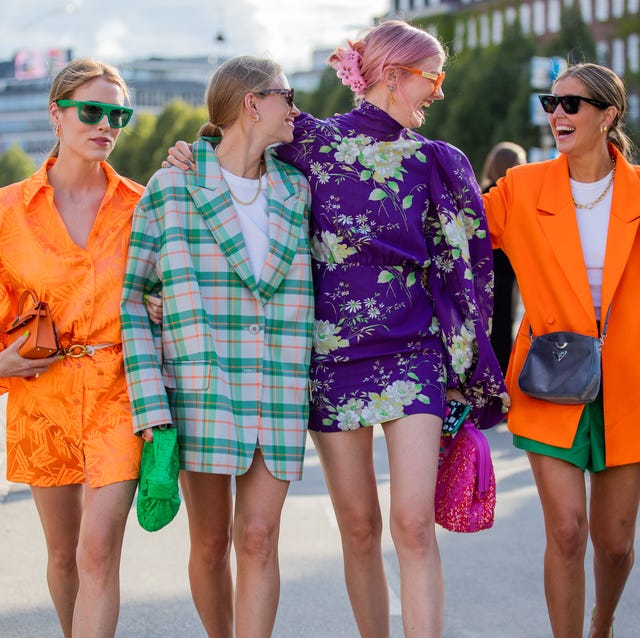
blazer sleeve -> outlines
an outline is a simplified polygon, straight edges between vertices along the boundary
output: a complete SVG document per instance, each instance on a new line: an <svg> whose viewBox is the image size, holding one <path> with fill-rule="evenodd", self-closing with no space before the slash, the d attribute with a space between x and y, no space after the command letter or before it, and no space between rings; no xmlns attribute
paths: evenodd
<svg viewBox="0 0 640 638"><path fill-rule="evenodd" d="M482 195L492 246L494 248L503 248L502 240L507 223L508 216L511 206L511 195L512 177L508 171L507 176L500 178L494 187Z"/></svg>
<svg viewBox="0 0 640 638"><path fill-rule="evenodd" d="M144 295L160 291L161 283L156 266L159 256L162 232L161 226L162 210L151 203L157 200L156 185L152 178L134 214L121 303L121 315L124 363L132 409L135 432L151 427L173 423L162 375L162 349L161 328L150 321L145 307Z"/></svg>

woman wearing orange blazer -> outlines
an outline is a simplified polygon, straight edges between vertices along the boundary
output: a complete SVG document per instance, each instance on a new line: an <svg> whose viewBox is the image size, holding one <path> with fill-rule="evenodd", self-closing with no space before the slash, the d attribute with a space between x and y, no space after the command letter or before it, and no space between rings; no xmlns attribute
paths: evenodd
<svg viewBox="0 0 640 638"><path fill-rule="evenodd" d="M554 638L580 638L583 634L585 595L584 560L589 531L594 547L595 603L591 616L590 638L613 636L613 615L633 564L635 524L640 496L640 404L629 397L629 389L640 386L640 333L637 305L640 276L640 167L629 164L631 145L621 127L627 104L624 84L611 70L594 64L573 65L554 82L553 95L540 96L560 154L557 159L512 168L484 198L493 244L505 251L514 267L525 310L512 353L506 381L513 401L507 422L516 446L527 451L543 508L547 541L544 562L546 599ZM560 405L526 396L518 387L518 378L530 345L530 331L535 335L563 330L596 336L610 311L602 353L602 389L597 401L587 405ZM588 508L585 469L590 471L590 496Z"/></svg>

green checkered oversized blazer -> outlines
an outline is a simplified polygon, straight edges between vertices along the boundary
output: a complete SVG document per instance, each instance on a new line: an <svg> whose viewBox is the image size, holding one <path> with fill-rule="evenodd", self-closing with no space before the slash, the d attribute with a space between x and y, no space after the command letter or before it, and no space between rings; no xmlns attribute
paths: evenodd
<svg viewBox="0 0 640 638"><path fill-rule="evenodd" d="M191 471L239 475L249 469L257 443L261 448L269 471L280 480L301 479L308 414L308 376L313 324L313 295L308 237L309 188L305 178L296 170L265 152L269 214L269 255L260 280L256 282L235 210L212 147L215 140L203 137L194 144L196 170L162 169L153 175L135 212L121 307L125 365L136 430L172 423L178 428L182 468ZM143 295L162 289L163 327L152 325L145 310Z"/></svg>

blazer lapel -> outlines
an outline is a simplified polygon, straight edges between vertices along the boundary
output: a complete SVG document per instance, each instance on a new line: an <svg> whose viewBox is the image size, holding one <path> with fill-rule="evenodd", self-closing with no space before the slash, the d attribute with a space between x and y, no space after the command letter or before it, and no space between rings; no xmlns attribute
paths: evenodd
<svg viewBox="0 0 640 638"><path fill-rule="evenodd" d="M303 227L306 198L306 191L301 189L297 191L293 188L290 177L274 160L270 153L266 151L265 156L269 188L268 193L269 217L269 254L259 282L259 289L262 297L265 301L273 295L287 273L296 255L301 232L307 232Z"/></svg>
<svg viewBox="0 0 640 638"><path fill-rule="evenodd" d="M578 226L570 187L567 158L563 155L550 163L542 185L537 205L538 209L538 218L554 256L587 314L595 319L592 299L584 259Z"/></svg>
<svg viewBox="0 0 640 638"><path fill-rule="evenodd" d="M230 265L241 279L257 297L258 287L252 270L248 253L241 228L227 187L209 141L202 138L192 145L197 169L187 185L187 189L195 205L201 214L214 239L225 256Z"/></svg>
<svg viewBox="0 0 640 638"><path fill-rule="evenodd" d="M612 203L607 238L607 244L603 277L603 290L602 305L603 309L608 308L612 300L628 259L636 238L640 219L640 202L633 200L633 193L637 193L640 187L638 176L633 168L614 147L610 146L610 152L614 152L616 156L616 173L614 181Z"/></svg>

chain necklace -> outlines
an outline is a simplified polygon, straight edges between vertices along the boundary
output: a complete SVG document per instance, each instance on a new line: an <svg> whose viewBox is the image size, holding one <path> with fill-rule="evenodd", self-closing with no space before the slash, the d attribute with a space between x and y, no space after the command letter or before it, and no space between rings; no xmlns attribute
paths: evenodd
<svg viewBox="0 0 640 638"><path fill-rule="evenodd" d="M262 187L261 179L263 175L263 160L261 157L259 165L258 184L257 190L255 194L249 201L245 201L238 198L231 188L229 184L223 174L223 178L231 196L233 200L234 200L241 205L245 206L249 206L254 203L257 199L261 191ZM218 148L216 145L215 153L218 158L218 161L220 164L220 159L218 153Z"/></svg>
<svg viewBox="0 0 640 638"><path fill-rule="evenodd" d="M574 205L576 209L586 209L590 210L594 208L597 204L603 200L612 186L614 179L616 167L616 163L614 158L612 156L611 160L612 164L612 170L607 184L605 188L601 194L593 201L586 204L580 204L573 200Z"/></svg>

